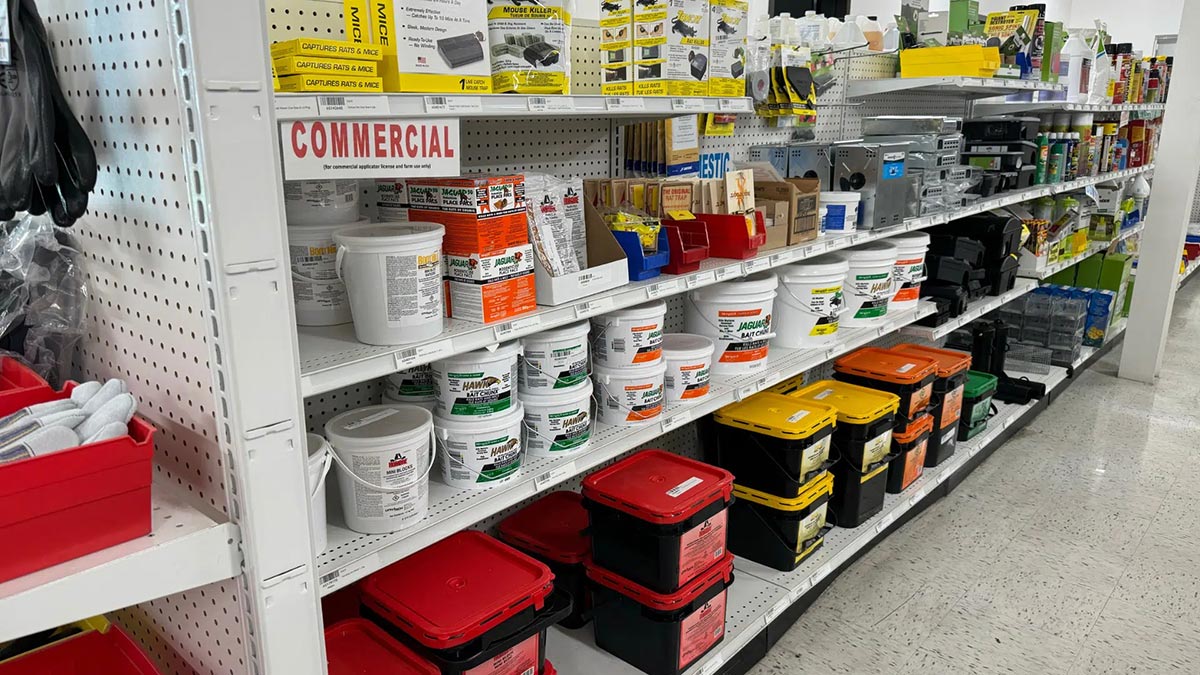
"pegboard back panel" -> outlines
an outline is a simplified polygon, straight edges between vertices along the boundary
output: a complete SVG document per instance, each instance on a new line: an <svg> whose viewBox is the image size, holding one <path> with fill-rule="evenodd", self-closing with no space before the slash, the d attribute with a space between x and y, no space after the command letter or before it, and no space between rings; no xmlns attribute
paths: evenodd
<svg viewBox="0 0 1200 675"><path fill-rule="evenodd" d="M462 165L464 173L517 173L536 171L567 177L606 178L610 177L610 120L606 118L526 118L464 119L461 126L463 150Z"/></svg>
<svg viewBox="0 0 1200 675"><path fill-rule="evenodd" d="M212 512L227 512L225 461L218 441L203 292L186 175L186 151L177 96L167 8L162 1L80 3L63 0L37 0L51 40L56 73L68 102L94 145L100 171L87 215L71 230L84 257L90 299L87 330L75 356L72 375L78 379L122 378L139 401L139 413L156 425L155 478L176 483ZM231 581L130 608L115 614L166 672L232 675L246 672L239 584Z"/></svg>

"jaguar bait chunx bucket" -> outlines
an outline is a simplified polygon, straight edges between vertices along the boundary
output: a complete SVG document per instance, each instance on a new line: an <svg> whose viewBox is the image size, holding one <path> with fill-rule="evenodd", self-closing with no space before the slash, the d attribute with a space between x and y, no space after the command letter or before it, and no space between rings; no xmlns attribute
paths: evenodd
<svg viewBox="0 0 1200 675"><path fill-rule="evenodd" d="M725 282L691 292L685 305L685 332L701 335L712 339L716 347L713 359L712 371L714 375L741 374L766 368L770 342L775 335L772 323L778 278L771 272L760 272L739 280Z"/></svg>
<svg viewBox="0 0 1200 675"><path fill-rule="evenodd" d="M595 365L617 368L631 366L641 366L660 363L662 356L662 345L665 329L666 303L662 300L612 312L603 316L591 318L592 357Z"/></svg>
<svg viewBox="0 0 1200 675"><path fill-rule="evenodd" d="M664 358L667 368L664 378L666 400L670 402L701 399L709 394L712 362L715 347L713 341L703 336L683 333L671 333L664 337Z"/></svg>
<svg viewBox="0 0 1200 675"><path fill-rule="evenodd" d="M612 368L595 366L593 374L598 404L599 421L616 426L639 426L651 423L661 418L664 402L664 380L667 364L661 360L656 364L634 367Z"/></svg>

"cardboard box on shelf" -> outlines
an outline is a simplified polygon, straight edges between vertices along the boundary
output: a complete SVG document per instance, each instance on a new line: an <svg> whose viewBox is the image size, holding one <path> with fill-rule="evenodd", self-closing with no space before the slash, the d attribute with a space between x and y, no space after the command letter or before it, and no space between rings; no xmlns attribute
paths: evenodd
<svg viewBox="0 0 1200 675"><path fill-rule="evenodd" d="M660 0L649 5L635 2L634 9L634 94L645 96L707 96L710 65L709 41L710 33L709 20L710 12L708 0Z"/></svg>
<svg viewBox="0 0 1200 675"><path fill-rule="evenodd" d="M305 74L358 77L378 77L378 62L361 60L323 58L317 57L291 56L273 60L274 72L279 76L285 76Z"/></svg>
<svg viewBox="0 0 1200 675"><path fill-rule="evenodd" d="M273 60L293 56L319 57L362 60L379 61L383 58L382 50L379 46L368 44L357 44L349 41L314 38L298 38L290 40L271 44L270 52Z"/></svg>
<svg viewBox="0 0 1200 675"><path fill-rule="evenodd" d="M379 93L383 91L382 79L378 77L355 77L332 75L314 75L305 74L279 77L277 91L286 93L303 92L338 92Z"/></svg>
<svg viewBox="0 0 1200 675"><path fill-rule="evenodd" d="M372 43L382 48L384 56L380 70L385 90L391 92L408 92L486 94L492 92L492 85L486 4L473 0L369 0L369 23Z"/></svg>
<svg viewBox="0 0 1200 675"><path fill-rule="evenodd" d="M629 268L625 252L615 238L591 201L586 201L584 208L587 242L587 259L585 267L580 272L554 277L543 268L540 260L534 255L537 296L538 302L544 305L560 305L576 301L591 295L623 286L629 282ZM589 190L589 184L585 183L585 195Z"/></svg>
<svg viewBox="0 0 1200 675"><path fill-rule="evenodd" d="M408 179L409 219L415 222L437 222L446 227L443 250L446 255L497 254L509 248L528 244L528 221L526 211L524 179L519 175L506 176L470 177L435 179Z"/></svg>
<svg viewBox="0 0 1200 675"><path fill-rule="evenodd" d="M745 95L746 43L749 26L748 12L750 4L745 0L710 0L709 26L710 44L709 96L738 97Z"/></svg>

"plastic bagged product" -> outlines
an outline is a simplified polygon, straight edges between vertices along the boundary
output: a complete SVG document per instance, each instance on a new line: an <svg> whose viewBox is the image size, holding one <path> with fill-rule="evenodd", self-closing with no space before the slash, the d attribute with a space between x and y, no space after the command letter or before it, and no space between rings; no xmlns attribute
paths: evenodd
<svg viewBox="0 0 1200 675"><path fill-rule="evenodd" d="M529 94L570 94L572 20L576 0L495 0L488 3L488 22L493 88L494 93L515 92Z"/></svg>
<svg viewBox="0 0 1200 675"><path fill-rule="evenodd" d="M561 276L581 271L580 259L586 261L586 237L583 220L576 221L569 217L567 204L568 194L574 189L571 183L546 174L529 173L525 174L526 204L531 242L542 265L553 276ZM577 197L581 190L573 192Z"/></svg>

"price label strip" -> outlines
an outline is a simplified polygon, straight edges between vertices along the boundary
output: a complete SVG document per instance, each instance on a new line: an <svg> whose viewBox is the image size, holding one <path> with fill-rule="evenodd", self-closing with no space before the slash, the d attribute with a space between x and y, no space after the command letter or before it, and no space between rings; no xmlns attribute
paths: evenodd
<svg viewBox="0 0 1200 675"><path fill-rule="evenodd" d="M534 479L535 490L541 491L545 489L575 475L576 473L576 463L572 461L537 475Z"/></svg>
<svg viewBox="0 0 1200 675"><path fill-rule="evenodd" d="M469 96L424 96L426 113L451 113L455 114L474 113L483 113L482 98Z"/></svg>
<svg viewBox="0 0 1200 675"><path fill-rule="evenodd" d="M573 112L576 110L575 99L569 96L555 96L539 97L531 96L528 100L528 109L532 112Z"/></svg>

